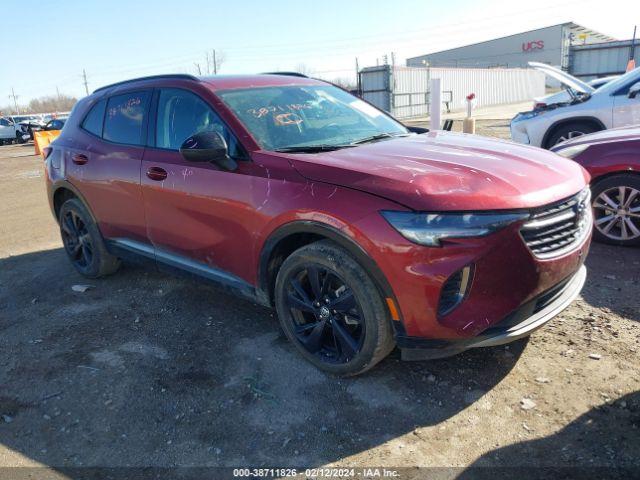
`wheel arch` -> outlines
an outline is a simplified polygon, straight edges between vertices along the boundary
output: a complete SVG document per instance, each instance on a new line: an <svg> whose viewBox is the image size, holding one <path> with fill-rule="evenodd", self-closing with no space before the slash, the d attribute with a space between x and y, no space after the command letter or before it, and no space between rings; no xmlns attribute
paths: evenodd
<svg viewBox="0 0 640 480"><path fill-rule="evenodd" d="M96 218L84 197L77 188L67 181L61 181L56 183L52 190L52 209L55 218L58 222L60 209L65 201L72 198L76 198L79 199L87 210L93 221L97 224Z"/></svg>
<svg viewBox="0 0 640 480"><path fill-rule="evenodd" d="M284 259L292 252L305 245L324 239L330 240L343 248L353 256L371 276L374 283L384 297L392 299L397 307L397 301L389 283L378 265L357 242L340 230L332 226L315 221L292 221L280 227L270 234L264 244L259 256L258 275L258 288L266 295L270 306L274 301L273 294L277 272ZM397 328L399 322L395 321L393 323Z"/></svg>
<svg viewBox="0 0 640 480"><path fill-rule="evenodd" d="M633 176L640 179L640 171L628 169L629 170L617 170L608 172L591 179L590 186L592 189L595 185L612 177L624 175L628 175Z"/></svg>
<svg viewBox="0 0 640 480"><path fill-rule="evenodd" d="M543 148L547 149L551 147L548 144L549 139L555 132L559 128L565 125L573 123L584 123L593 125L600 130L604 130L607 129L603 122L596 117L592 116L580 116L576 117L570 117L559 120L555 122L547 129L543 138L542 144Z"/></svg>

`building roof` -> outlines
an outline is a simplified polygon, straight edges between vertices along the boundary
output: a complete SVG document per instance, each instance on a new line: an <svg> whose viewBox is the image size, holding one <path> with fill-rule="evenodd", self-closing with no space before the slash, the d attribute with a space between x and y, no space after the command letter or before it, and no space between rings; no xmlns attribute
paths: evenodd
<svg viewBox="0 0 640 480"><path fill-rule="evenodd" d="M525 31L500 37L493 38L486 40L434 52L431 52L406 59L408 61L418 59L431 55L435 55L449 52L467 47L483 44L524 34L540 31L561 26L565 26L578 33L587 33L599 41L599 42L612 41L617 40L614 38L609 36L572 22L566 22L562 23Z"/></svg>

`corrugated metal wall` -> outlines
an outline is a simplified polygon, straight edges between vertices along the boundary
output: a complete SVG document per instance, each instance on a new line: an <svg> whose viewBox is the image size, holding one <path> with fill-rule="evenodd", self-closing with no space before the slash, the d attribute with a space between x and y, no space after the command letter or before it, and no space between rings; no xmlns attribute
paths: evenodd
<svg viewBox="0 0 640 480"><path fill-rule="evenodd" d="M429 112L429 99L428 97L430 69L422 68L396 67L393 71L393 77L392 81L393 89L391 100L393 115L399 118L405 118L427 116Z"/></svg>
<svg viewBox="0 0 640 480"><path fill-rule="evenodd" d="M450 109L454 110L463 108L463 102L468 93L476 93L477 106L485 106L526 101L545 94L545 74L532 69L516 69L444 68L423 68L382 66L366 68L360 72L360 85L364 99L389 112L397 118L408 118L428 115L428 87L430 78L440 78L443 92L450 91L451 101Z"/></svg>
<svg viewBox="0 0 640 480"><path fill-rule="evenodd" d="M625 73L630 54L631 45L631 41L627 40L597 44L584 45L571 47L570 60L570 70L572 74L587 80L599 77ZM637 45L635 49L635 57L636 65L640 65L640 46Z"/></svg>

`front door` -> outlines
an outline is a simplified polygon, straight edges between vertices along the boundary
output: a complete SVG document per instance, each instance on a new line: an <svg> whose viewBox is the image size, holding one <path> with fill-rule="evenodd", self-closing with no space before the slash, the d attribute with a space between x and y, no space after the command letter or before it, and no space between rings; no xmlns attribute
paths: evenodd
<svg viewBox="0 0 640 480"><path fill-rule="evenodd" d="M633 98L629 98L629 88L639 80L637 78L623 88L616 92L614 97L613 118L613 127L621 127L640 124L640 95L637 95Z"/></svg>
<svg viewBox="0 0 640 480"><path fill-rule="evenodd" d="M5 118L0 118L0 140L11 140L15 139L15 127L12 122Z"/></svg>
<svg viewBox="0 0 640 480"><path fill-rule="evenodd" d="M155 123L155 138L150 141L155 147L147 147L142 164L141 180L147 224L147 235L155 249L157 259L161 262L214 277L230 273L230 280L237 278L252 282L252 252L254 234L265 221L264 215L254 209L255 192L263 195L269 181L262 168L249 161L233 135L208 103L193 93L182 89L167 88L157 91L157 115ZM229 154L238 161L238 169L232 172L222 170L213 163L196 163L185 160L178 150L186 138L203 131L219 131L225 138L229 147Z"/></svg>

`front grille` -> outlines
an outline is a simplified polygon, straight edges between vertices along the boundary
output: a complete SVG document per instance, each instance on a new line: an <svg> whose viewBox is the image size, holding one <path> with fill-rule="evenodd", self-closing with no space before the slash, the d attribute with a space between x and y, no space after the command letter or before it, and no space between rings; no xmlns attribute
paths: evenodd
<svg viewBox="0 0 640 480"><path fill-rule="evenodd" d="M538 209L532 213L531 218L521 227L521 233L527 245L537 258L549 258L561 255L571 250L585 238L589 231L592 220L590 201L590 192L588 187L581 192L566 200Z"/></svg>

